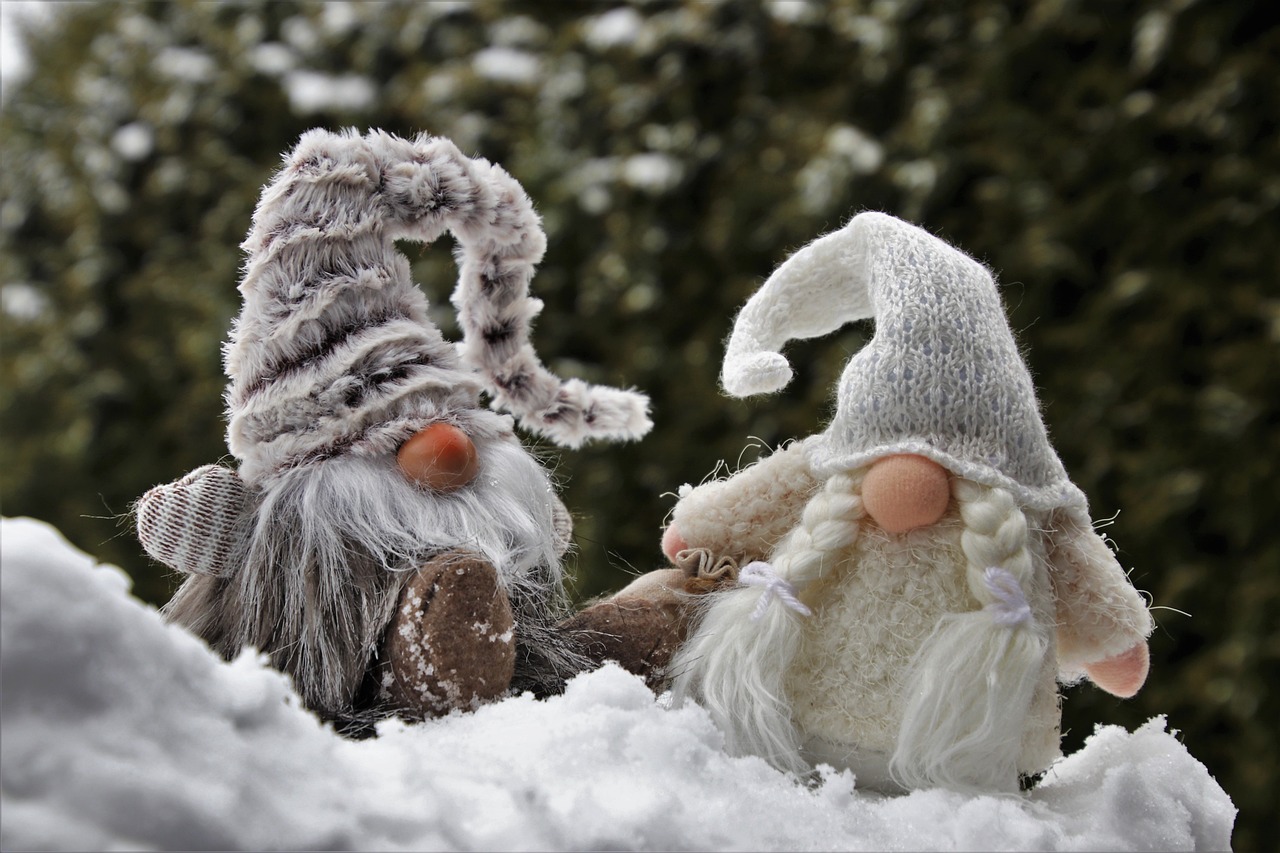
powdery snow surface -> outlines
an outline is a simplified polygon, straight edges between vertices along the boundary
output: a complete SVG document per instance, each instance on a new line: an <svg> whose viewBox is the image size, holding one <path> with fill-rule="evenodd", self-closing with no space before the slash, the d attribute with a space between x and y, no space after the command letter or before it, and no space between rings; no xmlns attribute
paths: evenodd
<svg viewBox="0 0 1280 853"><path fill-rule="evenodd" d="M574 680L565 695L542 702L523 696L419 726L385 723L375 739L347 742L301 708L285 679L248 654L226 664L185 631L162 623L155 610L130 596L125 575L78 552L44 523L19 518L0 524L3 680L0 749L0 844L4 849L213 848L225 849L520 850L600 849L840 850L1009 849L1226 849L1236 812L1228 796L1158 719L1131 733L1103 726L1080 752L1062 761L1039 788L1025 797L966 797L939 790L888 798L855 791L850 775L830 773L808 788L755 759L727 757L719 734L699 707L666 710L637 679L612 666Z"/></svg>

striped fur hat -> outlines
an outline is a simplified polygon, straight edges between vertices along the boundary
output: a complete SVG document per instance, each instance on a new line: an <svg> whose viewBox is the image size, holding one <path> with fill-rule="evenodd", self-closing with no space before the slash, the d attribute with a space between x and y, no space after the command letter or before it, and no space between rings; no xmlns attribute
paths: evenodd
<svg viewBox="0 0 1280 853"><path fill-rule="evenodd" d="M473 435L510 433L509 420L480 406L481 391L490 395L493 407L512 412L523 426L563 446L577 447L589 439L635 440L651 428L645 395L556 377L541 364L529 341L530 324L543 305L529 295L529 283L547 244L539 219L522 187L499 166L463 156L450 140L423 136L408 141L377 130L364 135L313 130L305 134L263 192L244 248L248 255L240 288L244 303L226 346L228 447L239 462L238 474L209 466L146 494L137 507L139 535L151 556L174 567L208 573L217 548L200 544L210 529L225 529L253 490L265 488L286 471L344 454L393 454L404 441L431 422L454 423ZM429 318L427 296L412 282L408 260L394 247L396 239L430 243L448 230L455 236L459 278L452 297L464 338L458 346L446 341Z"/></svg>
<svg viewBox="0 0 1280 853"><path fill-rule="evenodd" d="M649 430L646 399L639 394L557 379L541 365L529 342L530 325L542 304L528 295L529 282L545 248L545 237L531 203L519 184L500 168L483 160L466 158L446 139L423 137L410 142L378 131L362 136L314 130L304 135L262 197L244 247L249 256L240 288L245 302L226 350L229 450L241 461L240 474L249 483L263 482L284 469L347 452L387 454L424 425L476 408L480 390L489 391L496 406L513 412L525 427L567 447L577 447L590 438L635 439ZM427 316L427 298L411 279L408 261L393 246L398 238L431 243L447 229L456 237L460 277L452 298L465 336L460 349L445 341Z"/></svg>

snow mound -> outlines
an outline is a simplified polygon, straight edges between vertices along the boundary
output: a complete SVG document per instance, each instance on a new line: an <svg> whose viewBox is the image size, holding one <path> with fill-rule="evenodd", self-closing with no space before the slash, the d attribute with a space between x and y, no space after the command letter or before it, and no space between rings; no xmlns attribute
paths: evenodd
<svg viewBox="0 0 1280 853"><path fill-rule="evenodd" d="M637 679L612 665L573 681L564 695L540 702L525 695L421 725L384 723L375 739L346 741L301 708L286 679L250 653L226 664L186 631L163 623L154 609L130 596L127 576L75 550L53 528L28 518L0 522L2 692L0 696L0 847L7 849L192 849L547 850L580 849L854 850L951 849L1015 850L1227 849L1236 811L1227 795L1158 718L1133 733L1102 726L1080 752L1061 761L1035 791L1022 797L968 797L937 789L891 798L856 791L851 774L828 772L817 785L805 786L756 759L727 757L718 731L699 707L668 710Z"/></svg>

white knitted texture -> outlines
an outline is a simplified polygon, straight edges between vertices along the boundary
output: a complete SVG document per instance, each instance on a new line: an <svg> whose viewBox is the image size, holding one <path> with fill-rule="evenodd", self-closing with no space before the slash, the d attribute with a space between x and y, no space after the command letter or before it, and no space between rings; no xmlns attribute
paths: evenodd
<svg viewBox="0 0 1280 853"><path fill-rule="evenodd" d="M241 287L245 302L226 349L229 448L241 461L240 475L252 485L294 466L349 452L387 454L426 423L454 420L458 411L476 407L482 387L529 428L573 448L591 437L635 439L650 427L643 395L559 380L544 369L528 343L531 323L542 304L528 295L529 282L545 248L545 237L531 203L516 181L496 165L463 156L449 140L428 137L406 140L376 131L363 136L314 130L306 133L262 195L244 248L249 254ZM460 356L429 321L427 298L411 279L408 262L395 248L397 238L431 243L448 228L457 239L460 276L453 298L465 336ZM495 417L486 429L495 435L504 429Z"/></svg>
<svg viewBox="0 0 1280 853"><path fill-rule="evenodd" d="M729 341L721 378L728 393L741 396L778 390L790 380L790 370L779 351L788 339L820 336L856 319L874 318L875 332L871 341L851 359L839 384L837 413L825 433L809 444L814 470L821 475L857 468L884 456L906 452L928 456L959 476L1011 491L1022 505L1039 509L1087 505L1083 495L1070 481L1050 443L1040 417L1032 383L1009 328L993 278L981 264L923 230L883 213L862 213L841 229L806 246L780 267L742 309Z"/></svg>

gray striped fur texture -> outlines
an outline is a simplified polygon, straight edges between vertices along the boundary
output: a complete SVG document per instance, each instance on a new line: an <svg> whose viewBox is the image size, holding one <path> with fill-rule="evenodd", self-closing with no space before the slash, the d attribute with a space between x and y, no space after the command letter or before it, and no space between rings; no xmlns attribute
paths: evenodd
<svg viewBox="0 0 1280 853"><path fill-rule="evenodd" d="M450 140L427 137L407 141L376 130L364 136L315 130L306 133L262 195L245 248L248 258L240 288L245 302L224 354L227 373L228 443L246 483L264 483L292 468L349 452L374 456L393 452L410 435L433 421L455 422L458 412L476 407L482 389L529 428L564 446L577 447L589 438L635 439L650 429L645 396L558 379L543 367L529 343L530 324L542 304L528 295L529 282L545 248L545 237L531 203L517 182L498 166L462 156ZM428 318L428 300L411 279L408 261L395 249L394 240L435 241L447 228L457 237L460 276L452 299L466 338L458 349L446 342Z"/></svg>

